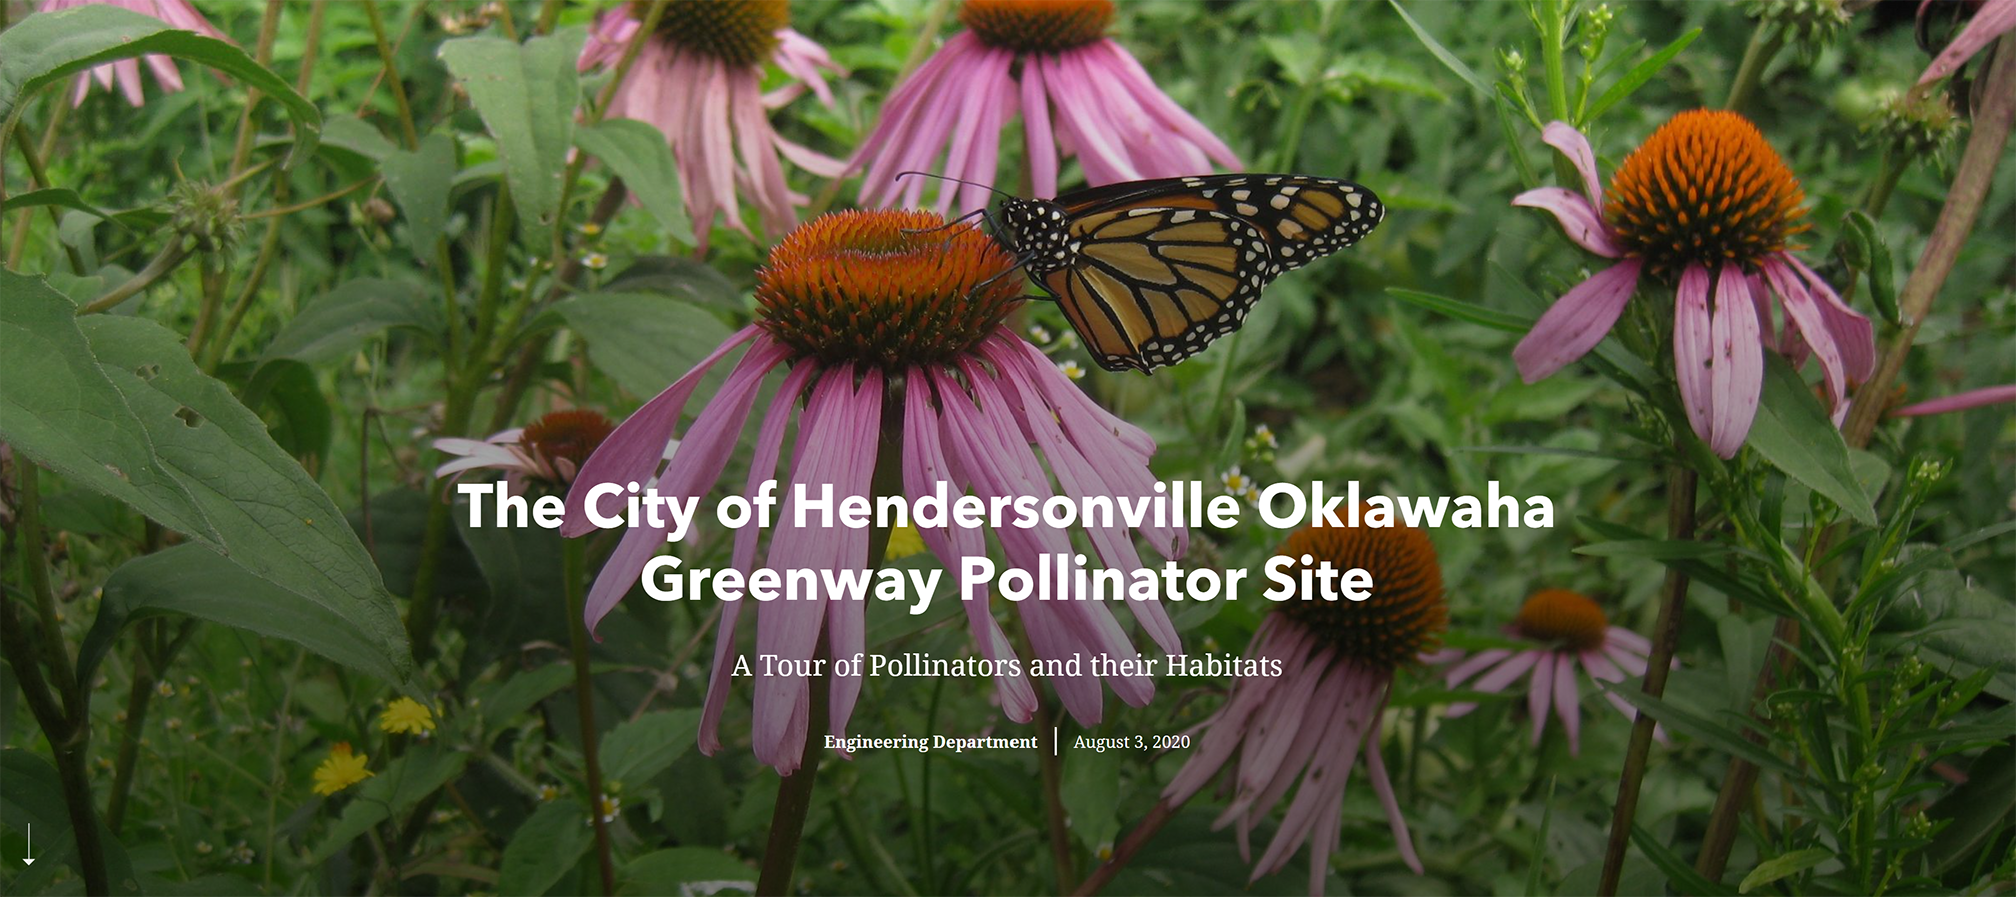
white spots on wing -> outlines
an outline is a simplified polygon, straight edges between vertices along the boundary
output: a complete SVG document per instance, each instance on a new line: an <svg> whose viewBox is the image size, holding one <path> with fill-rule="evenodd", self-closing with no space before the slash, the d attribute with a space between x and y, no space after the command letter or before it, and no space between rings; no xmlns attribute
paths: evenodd
<svg viewBox="0 0 2016 897"><path fill-rule="evenodd" d="M1249 203L1241 202L1235 205L1235 211L1241 216L1250 218L1257 215L1259 211L1257 207Z"/></svg>
<svg viewBox="0 0 2016 897"><path fill-rule="evenodd" d="M1283 194L1277 194L1269 200L1269 205L1276 210L1285 210L1290 204L1292 200L1291 197Z"/></svg>

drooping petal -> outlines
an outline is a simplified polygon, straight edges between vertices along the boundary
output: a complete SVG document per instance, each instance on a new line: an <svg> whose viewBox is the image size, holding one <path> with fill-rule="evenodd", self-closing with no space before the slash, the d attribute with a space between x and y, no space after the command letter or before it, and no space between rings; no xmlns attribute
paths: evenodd
<svg viewBox="0 0 2016 897"><path fill-rule="evenodd" d="M1970 409L1993 404L2016 402L2016 383L1965 391L1938 399L1916 403L1890 411L1892 416L1906 417L1930 415Z"/></svg>
<svg viewBox="0 0 2016 897"><path fill-rule="evenodd" d="M1786 264L1774 257L1767 257L1762 265L1766 277L1778 294L1791 326L1795 326L1821 364L1824 380L1837 426L1846 412L1846 366L1827 322L1803 281Z"/></svg>
<svg viewBox="0 0 2016 897"><path fill-rule="evenodd" d="M1944 49L1926 69L1916 83L1921 86L1948 76L1983 48L2016 25L2016 0L1984 0L1958 36Z"/></svg>
<svg viewBox="0 0 2016 897"><path fill-rule="evenodd" d="M1713 445L1713 409L1714 394L1711 368L1714 358L1713 321L1709 306L1711 279L1706 269L1697 264L1689 264L1683 271L1677 287L1673 331L1673 347L1675 370L1683 406L1692 429L1699 437Z"/></svg>
<svg viewBox="0 0 2016 897"><path fill-rule="evenodd" d="M1549 652L1539 657L1533 668L1527 696L1528 709L1532 724L1532 744L1537 746L1541 743L1546 722L1553 696L1553 680L1556 669L1556 654Z"/></svg>
<svg viewBox="0 0 2016 897"><path fill-rule="evenodd" d="M1799 272L1811 295L1817 299L1821 316L1841 355L1847 377L1854 382L1865 382L1874 372L1876 362L1872 321L1846 305L1838 293L1819 275L1790 253L1783 253L1781 258Z"/></svg>
<svg viewBox="0 0 2016 897"><path fill-rule="evenodd" d="M1593 275L1561 297L1540 319L1515 348L1513 355L1525 383L1537 382L1584 355L1602 340L1620 316L1626 303L1635 291L1643 262L1637 259L1628 259Z"/></svg>
<svg viewBox="0 0 2016 897"><path fill-rule="evenodd" d="M1600 176L1593 151L1585 136L1573 126L1561 121L1553 121L1544 127L1542 133L1543 141L1558 150L1571 162L1583 179L1586 197L1593 208L1600 209L1604 206Z"/></svg>
<svg viewBox="0 0 2016 897"><path fill-rule="evenodd" d="M1620 258L1625 253L1598 209L1590 204L1584 197L1560 187L1541 187L1521 193L1511 201L1514 206L1543 209L1553 214L1568 237L1583 248L1607 258Z"/></svg>
<svg viewBox="0 0 2016 897"><path fill-rule="evenodd" d="M1409 829L1399 806L1384 763L1380 745L1381 721L1375 716L1372 732L1367 736L1366 751L1368 777L1386 815L1398 850L1407 866L1418 875L1425 874L1425 869L1412 844Z"/></svg>
<svg viewBox="0 0 2016 897"><path fill-rule="evenodd" d="M1716 295L1712 324L1712 350L1714 354L1710 373L1712 384L1711 448L1722 458L1732 458L1741 447L1756 415L1763 379L1763 346L1747 278L1733 265L1723 267Z"/></svg>
<svg viewBox="0 0 2016 897"><path fill-rule="evenodd" d="M1553 681L1555 711L1562 721L1568 738L1571 756L1579 755L1580 707L1575 665L1576 657L1574 653L1562 652L1555 658L1556 666Z"/></svg>
<svg viewBox="0 0 2016 897"><path fill-rule="evenodd" d="M646 482L664 460L665 445L673 436L685 405L711 367L731 351L761 336L761 345L777 347L759 326L751 325L735 333L679 379L618 426L587 461L569 491L561 534L568 537L579 536L595 528L587 516L586 499L597 485Z"/></svg>

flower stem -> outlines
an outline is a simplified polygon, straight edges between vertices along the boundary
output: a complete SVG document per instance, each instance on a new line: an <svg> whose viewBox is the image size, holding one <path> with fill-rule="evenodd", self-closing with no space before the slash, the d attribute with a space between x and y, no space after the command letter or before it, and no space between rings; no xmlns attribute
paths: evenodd
<svg viewBox="0 0 2016 897"><path fill-rule="evenodd" d="M1178 808L1169 804L1166 799L1157 802L1134 829L1117 845L1111 857L1097 868L1071 893L1079 897L1086 897L1096 894L1120 872L1137 852L1151 840L1175 813Z"/></svg>
<svg viewBox="0 0 2016 897"><path fill-rule="evenodd" d="M1872 377L1857 390L1842 432L1851 446L1866 445L1885 408L1888 391L1901 369L1917 333L1974 226L1991 185L2016 117L2016 33L1999 39L1981 106L1977 109L1970 137L1943 207L1918 262L1899 294L1899 310L1905 324L1891 339Z"/></svg>
<svg viewBox="0 0 2016 897"><path fill-rule="evenodd" d="M1616 894L1656 722L1642 711L1636 715L1623 768L1597 893L1608 896ZM1662 696L1675 651L1690 578L1676 567L1667 568L1664 593L1655 628L1653 649L1648 660L1641 691L1654 698ZM1668 471L1667 486L1669 506L1668 539L1675 542L1692 541L1695 531L1695 509L1698 478L1694 470L1678 462Z"/></svg>
<svg viewBox="0 0 2016 897"><path fill-rule="evenodd" d="M821 672L809 677L810 698L806 739L799 768L792 774L782 778L773 808L771 827L755 893L761 897L792 893L791 881L816 778L821 740L828 711L829 683L826 675ZM829 654L822 644L815 657L823 660Z"/></svg>
<svg viewBox="0 0 2016 897"><path fill-rule="evenodd" d="M1774 23L1766 21L1759 23L1751 38L1732 83L1724 108L1730 111L1741 111L1755 91L1763 72L1784 46L1786 39L1785 30Z"/></svg>
<svg viewBox="0 0 2016 897"><path fill-rule="evenodd" d="M1695 863L1696 871L1710 881L1719 881L1726 869L1727 859L1740 825L1740 814L1750 805L1759 770L1756 765L1740 758L1732 757L1728 765L1707 826L1702 837L1702 846ZM1761 667L1752 693L1751 708L1763 701L1790 670L1789 655L1783 645L1796 645L1801 634L1797 619L1782 616L1775 624L1772 636L1772 646ZM1759 745L1765 744L1765 735L1753 726L1745 728L1744 737Z"/></svg>
<svg viewBox="0 0 2016 897"><path fill-rule="evenodd" d="M598 865L605 895L615 892L615 876L607 826L601 804L603 789L601 774L589 645L584 618L586 569L585 538L563 539L563 582L567 607L571 658L575 674L575 688L583 756L585 787L589 797L591 822L593 827Z"/></svg>
<svg viewBox="0 0 2016 897"><path fill-rule="evenodd" d="M76 313L80 316L104 312L112 309L171 273L190 254L182 247L182 240L179 235L170 237L170 243L162 248L144 268L119 286L109 291L81 307Z"/></svg>
<svg viewBox="0 0 2016 897"><path fill-rule="evenodd" d="M17 458L18 514L13 545L19 555L23 576L38 613L42 645L31 642L15 612L13 599L0 600L0 635L9 662L53 755L74 837L78 863L88 894L110 893L109 879L99 822L85 764L90 738L88 697L80 688L56 616L55 599L49 576L47 544L40 511L39 468L32 460Z"/></svg>

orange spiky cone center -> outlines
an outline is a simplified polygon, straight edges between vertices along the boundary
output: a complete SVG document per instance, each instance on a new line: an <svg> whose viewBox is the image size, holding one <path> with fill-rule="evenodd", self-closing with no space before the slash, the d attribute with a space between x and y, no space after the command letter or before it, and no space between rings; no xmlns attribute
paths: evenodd
<svg viewBox="0 0 2016 897"><path fill-rule="evenodd" d="M743 66L760 64L771 56L779 42L776 32L790 25L790 14L787 0L670 0L655 30L658 35L682 47L715 57L729 64ZM650 3L633 2L633 14L641 21L647 13Z"/></svg>
<svg viewBox="0 0 2016 897"><path fill-rule="evenodd" d="M826 214L799 227L780 241L759 273L755 293L761 327L800 353L828 363L870 364L887 370L954 360L996 331L1021 290L1021 278L1010 273L1015 261L995 240L968 223L949 226L939 214L919 211L863 210Z"/></svg>
<svg viewBox="0 0 2016 897"><path fill-rule="evenodd" d="M1603 645L1608 627L1607 616L1596 602L1578 593L1562 589L1544 589L1527 598L1512 625L1521 635L1534 640L1561 644L1579 651L1595 649Z"/></svg>
<svg viewBox="0 0 2016 897"><path fill-rule="evenodd" d="M1764 256L1787 249L1787 239L1807 228L1802 191L1795 176L1754 125L1738 113L1696 109L1680 113L1659 128L1626 158L1615 174L1606 197L1605 216L1630 255L1642 257L1655 275L1672 280L1689 264L1702 264L1712 271L1722 263L1734 263L1752 272Z"/></svg>
<svg viewBox="0 0 2016 897"><path fill-rule="evenodd" d="M1410 662L1439 644L1439 634L1447 627L1447 612L1438 557L1425 532L1411 527L1336 527L1310 526L1293 533L1275 553L1299 559L1286 571L1299 582L1302 570L1326 560L1336 569L1364 568L1372 579L1371 596L1362 602L1289 599L1276 607L1291 620L1311 630L1343 655L1386 670ZM1313 559L1308 565L1299 561L1305 554Z"/></svg>
<svg viewBox="0 0 2016 897"><path fill-rule="evenodd" d="M521 444L532 446L540 457L550 460L564 459L572 462L576 471L613 431L615 424L607 417L593 410L573 409L552 412L543 416L526 426L520 438Z"/></svg>
<svg viewBox="0 0 2016 897"><path fill-rule="evenodd" d="M1054 53L1091 43L1103 37L1114 13L1113 0L968 0L961 6L960 17L962 23L987 45L1021 52Z"/></svg>

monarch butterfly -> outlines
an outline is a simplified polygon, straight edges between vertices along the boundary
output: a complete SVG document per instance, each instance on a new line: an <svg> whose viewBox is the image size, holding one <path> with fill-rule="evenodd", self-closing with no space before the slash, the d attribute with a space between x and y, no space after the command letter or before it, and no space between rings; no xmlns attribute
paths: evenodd
<svg viewBox="0 0 2016 897"><path fill-rule="evenodd" d="M1100 366L1110 371L1151 370L1184 360L1239 326L1264 287L1280 274L1355 243L1382 220L1386 209L1368 188L1344 180L1296 175L1233 174L1124 182L1063 194L1052 200L1003 199L997 233L1033 281L1057 302Z"/></svg>

